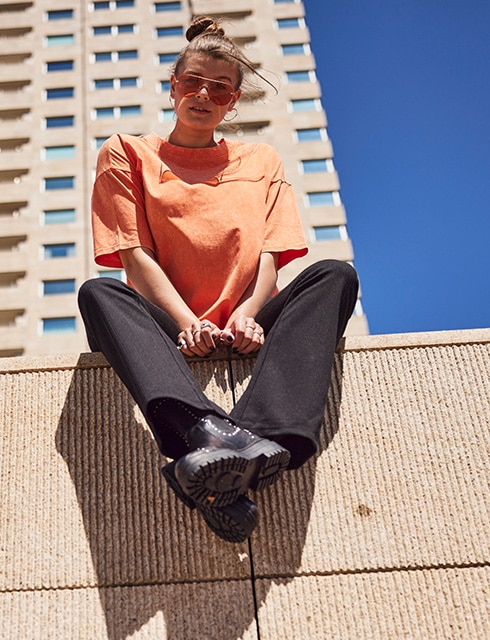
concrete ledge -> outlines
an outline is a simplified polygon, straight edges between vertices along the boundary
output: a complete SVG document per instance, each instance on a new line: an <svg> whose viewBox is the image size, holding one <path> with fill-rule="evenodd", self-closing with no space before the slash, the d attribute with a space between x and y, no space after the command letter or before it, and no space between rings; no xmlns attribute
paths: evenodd
<svg viewBox="0 0 490 640"><path fill-rule="evenodd" d="M0 359L0 615L3 637L13 640L120 639L225 640L319 639L490 638L490 464L490 329L467 331L346 338L336 356L319 454L308 464L256 498L263 517L249 544L231 545L218 540L195 513L184 508L167 489L158 472L162 462L143 418L101 354ZM254 360L230 357L226 350L211 360L189 363L209 397L228 409L247 386Z"/></svg>

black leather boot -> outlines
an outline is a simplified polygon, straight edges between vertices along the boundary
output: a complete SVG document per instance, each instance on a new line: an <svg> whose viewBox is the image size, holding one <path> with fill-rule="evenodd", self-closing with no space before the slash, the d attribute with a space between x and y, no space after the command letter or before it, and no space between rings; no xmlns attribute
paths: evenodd
<svg viewBox="0 0 490 640"><path fill-rule="evenodd" d="M186 432L185 437L191 452L175 461L175 476L183 492L197 504L203 506L223 507L234 502L249 489L261 490L272 484L287 467L291 454L281 445L255 435L249 431L238 427L232 421L212 415L208 415L197 422L191 429Z"/></svg>
<svg viewBox="0 0 490 640"><path fill-rule="evenodd" d="M239 495L236 501L224 507L215 507L210 504L202 505L197 504L183 492L175 476L175 460L162 468L162 474L178 498L191 509L197 508L212 531L222 539L228 542L239 543L245 541L251 534L257 525L258 521L258 510L256 505L244 495Z"/></svg>

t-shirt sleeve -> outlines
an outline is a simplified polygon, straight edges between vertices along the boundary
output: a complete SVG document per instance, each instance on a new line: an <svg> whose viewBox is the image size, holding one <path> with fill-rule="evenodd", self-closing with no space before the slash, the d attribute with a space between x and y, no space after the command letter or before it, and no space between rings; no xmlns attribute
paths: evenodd
<svg viewBox="0 0 490 640"><path fill-rule="evenodd" d="M265 236L263 248L264 252L274 252L279 254L278 269L297 258L304 256L308 251L307 245L293 189L290 183L286 181L282 162L277 153L272 149L271 165L271 180L266 199L267 213Z"/></svg>
<svg viewBox="0 0 490 640"><path fill-rule="evenodd" d="M154 250L154 244L146 216L142 177L137 156L133 148L119 136L115 135L108 139L101 148L98 158L96 178L92 195L92 219L95 261L102 266L121 268L122 264L119 255L120 250L141 246Z"/></svg>

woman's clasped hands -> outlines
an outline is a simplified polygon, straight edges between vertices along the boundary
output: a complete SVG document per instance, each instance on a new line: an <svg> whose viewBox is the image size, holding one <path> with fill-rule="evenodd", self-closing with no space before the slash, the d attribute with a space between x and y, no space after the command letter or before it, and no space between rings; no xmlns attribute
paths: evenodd
<svg viewBox="0 0 490 640"><path fill-rule="evenodd" d="M178 332L177 347L185 356L208 357L219 345L226 345L232 347L233 352L239 355L244 355L258 351L264 343L264 331L260 324L252 317L242 315L235 318L223 331L214 323L206 319L194 322L188 327Z"/></svg>

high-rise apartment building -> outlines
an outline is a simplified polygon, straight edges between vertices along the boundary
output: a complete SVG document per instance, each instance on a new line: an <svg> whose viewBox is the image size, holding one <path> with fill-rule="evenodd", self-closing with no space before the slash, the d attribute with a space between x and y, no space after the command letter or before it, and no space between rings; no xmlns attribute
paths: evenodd
<svg viewBox="0 0 490 640"><path fill-rule="evenodd" d="M353 258L333 158L302 2L293 0L115 0L100 1L66 0L0 1L0 356L29 355L86 350L85 334L76 306L76 291L83 281L102 274L93 262L90 217L90 194L98 150L103 141L114 132L141 134L153 131L164 137L172 128L173 112L169 102L169 76L172 63L185 42L184 33L193 15L209 15L223 18L227 30L254 63L266 69L269 79L280 88L277 94L263 83L260 94L245 92L238 105L238 117L223 129L226 136L271 143L283 157L287 177L293 184L310 247L309 256L286 267L280 278L283 285L305 265L327 256L351 262ZM347 331L352 334L368 333L360 301ZM105 271L102 275L118 277L124 274Z"/></svg>

